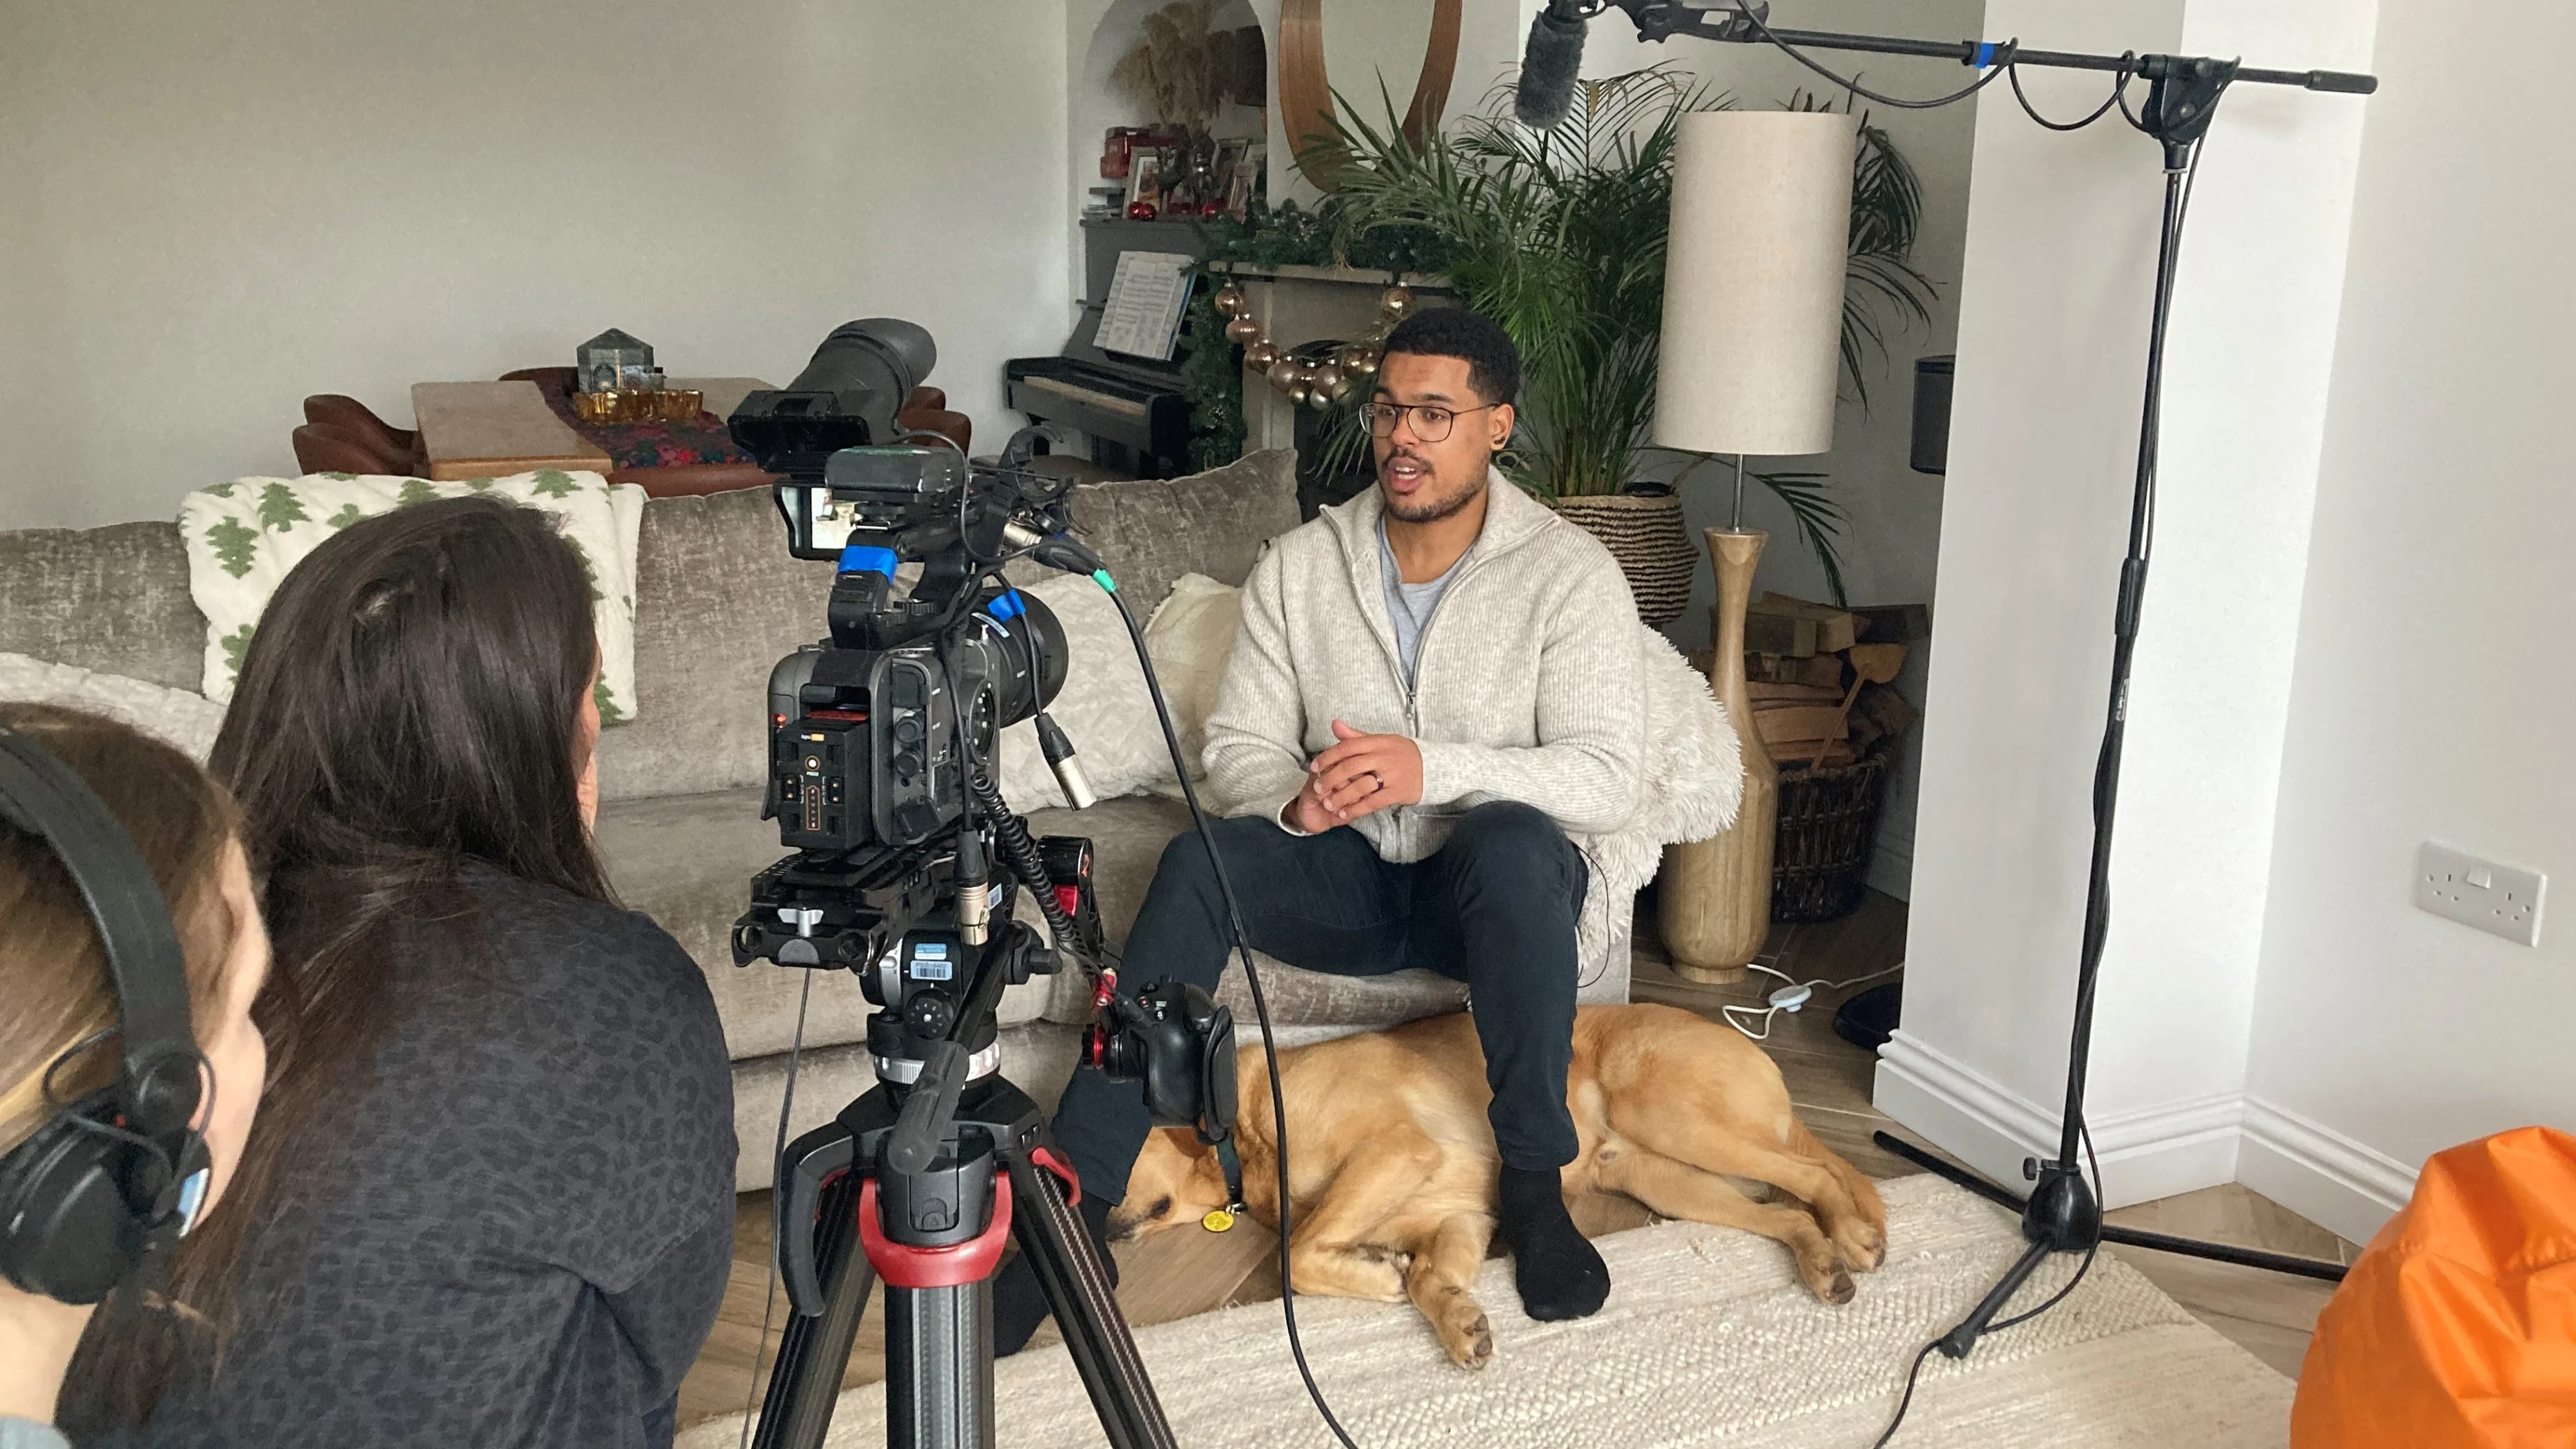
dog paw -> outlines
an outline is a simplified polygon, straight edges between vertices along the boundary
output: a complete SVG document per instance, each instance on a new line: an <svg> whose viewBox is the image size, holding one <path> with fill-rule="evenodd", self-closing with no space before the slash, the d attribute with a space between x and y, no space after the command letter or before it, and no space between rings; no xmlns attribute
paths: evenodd
<svg viewBox="0 0 2576 1449"><path fill-rule="evenodd" d="M1838 1266L1827 1281L1819 1285L1817 1290L1821 1301L1837 1306L1846 1305L1855 1297L1856 1289L1850 1274Z"/></svg>
<svg viewBox="0 0 2576 1449"><path fill-rule="evenodd" d="M1839 1257L1850 1270L1857 1272L1871 1272L1883 1265L1886 1257L1886 1247L1883 1235L1875 1228L1865 1223L1849 1224L1834 1234L1833 1241Z"/></svg>
<svg viewBox="0 0 2576 1449"><path fill-rule="evenodd" d="M1444 1324L1440 1335L1453 1362L1467 1369L1482 1369L1490 1361L1493 1351L1493 1338L1488 1318L1482 1311L1475 1311L1471 1320L1463 1323Z"/></svg>

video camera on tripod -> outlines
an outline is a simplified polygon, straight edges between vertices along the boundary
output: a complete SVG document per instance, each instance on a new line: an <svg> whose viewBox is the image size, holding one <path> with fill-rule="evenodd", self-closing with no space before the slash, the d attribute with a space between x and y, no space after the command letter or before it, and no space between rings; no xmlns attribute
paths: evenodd
<svg viewBox="0 0 2576 1449"><path fill-rule="evenodd" d="M1095 980L1087 1056L1114 1077L1141 1081L1158 1123L1194 1127L1231 1162L1236 1082L1231 1014L1198 989L1173 983L1126 995L1104 955L1086 838L1032 838L997 786L1002 729L1034 718L1050 768L1077 809L1092 800L1070 743L1043 711L1065 683L1069 650L1052 612L1002 579L1003 567L1024 557L1113 586L1096 557L1071 536L1070 480L1031 468L1044 436L1024 429L994 463L973 463L945 436L900 431L892 414L936 359L930 335L912 323L873 318L836 328L789 389L751 393L730 419L731 434L769 470L794 557L837 562L824 640L781 659L768 683L769 783L764 811L793 853L758 875L731 938L734 960L854 971L872 1007L866 1033L879 1084L782 1152L775 1193L778 1263L794 1311L760 1418L759 1444L817 1446L826 1430L872 1275L886 1282L889 1445L957 1449L992 1445L991 1273L1009 1236L1031 1257L1113 1446L1172 1443L1089 1234L1072 1212L1080 1185L1047 1145L1043 1114L1001 1074L995 1009L1006 987L1055 970L1068 952ZM1024 886L1048 929L1016 919Z"/></svg>

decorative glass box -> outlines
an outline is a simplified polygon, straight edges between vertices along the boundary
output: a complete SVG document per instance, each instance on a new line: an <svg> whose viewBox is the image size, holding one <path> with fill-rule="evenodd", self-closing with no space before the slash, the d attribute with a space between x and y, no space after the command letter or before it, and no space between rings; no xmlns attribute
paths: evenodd
<svg viewBox="0 0 2576 1449"><path fill-rule="evenodd" d="M650 388L655 372L653 347L620 329L611 328L579 346L576 354L580 389L587 392Z"/></svg>

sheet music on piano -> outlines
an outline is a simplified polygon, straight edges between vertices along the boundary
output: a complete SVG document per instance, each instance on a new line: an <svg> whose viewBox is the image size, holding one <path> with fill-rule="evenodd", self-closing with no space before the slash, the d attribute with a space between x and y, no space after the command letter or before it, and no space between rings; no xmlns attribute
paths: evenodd
<svg viewBox="0 0 2576 1449"><path fill-rule="evenodd" d="M1121 252L1095 339L1101 349L1157 361L1171 360L1189 292L1188 271L1195 260L1186 254L1138 251Z"/></svg>

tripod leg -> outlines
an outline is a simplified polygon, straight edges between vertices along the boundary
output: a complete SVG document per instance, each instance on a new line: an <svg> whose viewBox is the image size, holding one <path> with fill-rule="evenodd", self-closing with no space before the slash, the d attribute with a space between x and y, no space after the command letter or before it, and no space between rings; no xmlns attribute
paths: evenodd
<svg viewBox="0 0 2576 1449"><path fill-rule="evenodd" d="M864 1255L857 1250L856 1212L861 1176L850 1172L822 1194L818 1226L817 1258L825 1289L825 1310L817 1316L790 1316L764 1400L754 1444L761 1449L819 1449L827 1432L874 1275Z"/></svg>
<svg viewBox="0 0 2576 1449"><path fill-rule="evenodd" d="M921 1289L887 1288L883 1312L886 1334L888 1449L992 1449L995 1432L990 1416L994 1359L990 1278L959 1286Z"/></svg>
<svg viewBox="0 0 2576 1449"><path fill-rule="evenodd" d="M1174 1437L1137 1351L1093 1242L1066 1199L1059 1179L1016 1155L1009 1164L1015 1200L1023 1205L1013 1224L1022 1253L1028 1254L1112 1449L1178 1449Z"/></svg>

